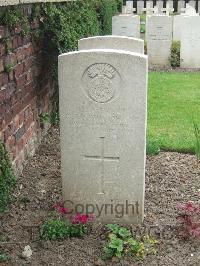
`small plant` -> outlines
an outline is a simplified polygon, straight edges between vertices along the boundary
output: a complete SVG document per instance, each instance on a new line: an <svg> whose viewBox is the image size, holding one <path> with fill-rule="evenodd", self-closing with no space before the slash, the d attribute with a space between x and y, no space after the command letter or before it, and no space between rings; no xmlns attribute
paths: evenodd
<svg viewBox="0 0 200 266"><path fill-rule="evenodd" d="M7 262L9 259L9 257L4 253L0 251L0 263Z"/></svg>
<svg viewBox="0 0 200 266"><path fill-rule="evenodd" d="M9 74L13 69L14 68L14 64L10 63L10 64L5 65L5 72Z"/></svg>
<svg viewBox="0 0 200 266"><path fill-rule="evenodd" d="M157 142L153 140L147 140L146 153L147 155L152 156L158 155L160 152L160 148Z"/></svg>
<svg viewBox="0 0 200 266"><path fill-rule="evenodd" d="M48 220L50 221L45 221L43 225L42 224L41 233L41 238L47 240L62 240L70 236L69 224L65 221L59 220Z"/></svg>
<svg viewBox="0 0 200 266"><path fill-rule="evenodd" d="M172 68L173 67L180 67L180 42L173 42L171 48L171 55L170 60Z"/></svg>
<svg viewBox="0 0 200 266"><path fill-rule="evenodd" d="M8 155L4 146L3 143L2 144L0 140L0 212L4 212L11 201L11 193L15 185L16 180L13 174L10 161Z"/></svg>
<svg viewBox="0 0 200 266"><path fill-rule="evenodd" d="M105 253L104 259L112 259L116 257L116 258L121 259L125 257L127 254L127 256L131 256L136 259L143 259L145 255L150 254L155 254L156 250L154 247L157 242L157 241L148 237L144 237L142 241L137 240L132 237L131 232L130 230L124 227L120 227L119 225L113 224L108 224L107 227L109 229L108 238L108 242L106 246L104 248L104 255Z"/></svg>
<svg viewBox="0 0 200 266"><path fill-rule="evenodd" d="M88 227L89 223L93 220L93 216L78 213L75 215L69 215L68 209L64 207L64 202L60 202L54 205L54 209L56 210L56 217L50 220L45 221L42 226L41 231L41 238L47 240L62 240L68 237L81 237L88 233Z"/></svg>
<svg viewBox="0 0 200 266"><path fill-rule="evenodd" d="M187 240L191 237L200 239L200 207L195 205L193 202L186 202L188 203L180 204L180 202L177 206L177 207L180 212L177 217L178 229L178 233L181 238L185 240Z"/></svg>
<svg viewBox="0 0 200 266"><path fill-rule="evenodd" d="M21 32L22 37L25 37L29 35L30 33L30 26L28 24L28 20L26 19L24 19Z"/></svg>
<svg viewBox="0 0 200 266"><path fill-rule="evenodd" d="M141 23L140 29L140 33L145 33L146 29L144 22L142 25Z"/></svg>
<svg viewBox="0 0 200 266"><path fill-rule="evenodd" d="M198 160L200 160L200 129L198 125L196 125L198 124L194 122L194 131L196 139L195 152Z"/></svg>
<svg viewBox="0 0 200 266"><path fill-rule="evenodd" d="M52 112L49 114L50 113L45 113L40 116L40 120L42 124L48 124L46 123L50 124L55 125L59 124L59 114L56 112Z"/></svg>

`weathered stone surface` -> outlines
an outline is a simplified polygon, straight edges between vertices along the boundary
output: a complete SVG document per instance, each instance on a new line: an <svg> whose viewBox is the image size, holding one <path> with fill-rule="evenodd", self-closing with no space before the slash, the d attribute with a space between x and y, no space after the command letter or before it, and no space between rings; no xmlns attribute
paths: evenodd
<svg viewBox="0 0 200 266"><path fill-rule="evenodd" d="M130 37L121 36L117 36L111 35L113 36L98 36L87 38L86 38L79 40L79 45L78 43L79 50L98 49L115 49L129 51L144 54L144 42L143 40Z"/></svg>
<svg viewBox="0 0 200 266"><path fill-rule="evenodd" d="M99 49L101 50L86 50L59 55L59 78L60 100L62 166L63 194L67 207L72 211L86 212L86 204L90 204L90 212L95 212L96 220L105 223L110 222L125 223L129 224L142 221L143 217L144 195L145 156L146 124L147 80L147 56L124 51Z"/></svg>
<svg viewBox="0 0 200 266"><path fill-rule="evenodd" d="M149 60L149 64L154 66L167 66L171 65L169 60L171 52L172 36L172 21L173 23L172 17L163 15L154 15L152 16L148 16L147 19L146 39L147 41L147 51Z"/></svg>
<svg viewBox="0 0 200 266"><path fill-rule="evenodd" d="M200 16L186 16L184 19L184 28L181 32L181 67L186 68L200 68L200 20Z"/></svg>
<svg viewBox="0 0 200 266"><path fill-rule="evenodd" d="M140 17L136 15L126 14L123 14L115 16L112 19L112 35L125 36L129 37L140 38Z"/></svg>
<svg viewBox="0 0 200 266"><path fill-rule="evenodd" d="M179 15L174 16L173 21L173 41L180 41L181 39L181 32L183 28L184 30L184 21L185 15L183 14Z"/></svg>

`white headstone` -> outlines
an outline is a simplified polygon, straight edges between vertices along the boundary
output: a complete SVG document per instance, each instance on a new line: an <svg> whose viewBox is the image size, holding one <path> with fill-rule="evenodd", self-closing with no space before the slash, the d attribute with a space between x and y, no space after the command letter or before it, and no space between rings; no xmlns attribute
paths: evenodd
<svg viewBox="0 0 200 266"><path fill-rule="evenodd" d="M144 5L144 1L140 0L141 1L137 1L137 14L140 15L143 13Z"/></svg>
<svg viewBox="0 0 200 266"><path fill-rule="evenodd" d="M197 13L195 8L189 4L187 3L185 8L184 8L180 10L184 13L181 13L188 16L194 16L194 15L198 16L198 13Z"/></svg>
<svg viewBox="0 0 200 266"><path fill-rule="evenodd" d="M111 35L113 36L98 36L87 38L81 39L78 44L79 50L98 49L112 49L130 51L132 52L144 54L144 42L143 40L130 37L121 36L117 36Z"/></svg>
<svg viewBox="0 0 200 266"><path fill-rule="evenodd" d="M87 208L96 215L96 220L105 223L109 222L127 224L137 223L143 221L144 201L145 153L146 131L147 77L147 56L134 53L116 50L96 49L67 53L59 56L59 66L58 71L59 75L60 105L62 180L63 194L65 205L69 210L88 213Z"/></svg>
<svg viewBox="0 0 200 266"><path fill-rule="evenodd" d="M182 15L178 15L174 16L173 21L173 41L181 41L181 34L182 28L184 31L184 21L185 15L181 14Z"/></svg>
<svg viewBox="0 0 200 266"><path fill-rule="evenodd" d="M192 6L196 11L196 1L192 0L194 1L189 1L189 5Z"/></svg>
<svg viewBox="0 0 200 266"><path fill-rule="evenodd" d="M179 0L178 3L178 13L180 14L181 13L181 9L185 8L185 1Z"/></svg>
<svg viewBox="0 0 200 266"><path fill-rule="evenodd" d="M150 8L153 8L153 1L146 1L146 6L147 8L147 4Z"/></svg>
<svg viewBox="0 0 200 266"><path fill-rule="evenodd" d="M181 67L186 68L200 68L200 16L186 16L184 19L184 28L181 32Z"/></svg>
<svg viewBox="0 0 200 266"><path fill-rule="evenodd" d="M127 13L132 14L133 14L133 13L135 10L135 8L133 8L133 1L126 1L126 13L129 14Z"/></svg>
<svg viewBox="0 0 200 266"><path fill-rule="evenodd" d="M157 7L153 8L153 1L151 4L151 1L147 1L149 2L146 2L146 8L143 8L143 11L146 12L147 17L148 15L152 15L153 13L157 11L158 14L157 8L155 8Z"/></svg>
<svg viewBox="0 0 200 266"><path fill-rule="evenodd" d="M158 15L162 13L162 10L161 13L158 6L154 6L153 10L153 14Z"/></svg>
<svg viewBox="0 0 200 266"><path fill-rule="evenodd" d="M164 15L154 15L152 16L148 16L147 19L146 39L147 43L147 51L149 60L149 64L152 66L161 66L165 67L170 65L169 58L170 58L172 41L172 24L173 20L172 17Z"/></svg>
<svg viewBox="0 0 200 266"><path fill-rule="evenodd" d="M165 12L165 13L168 17L170 14L173 14L174 8L170 7L170 3L168 1L166 4L166 8L163 8L162 11Z"/></svg>
<svg viewBox="0 0 200 266"><path fill-rule="evenodd" d="M162 0L158 0L156 3L156 5L158 8L158 13L160 14L164 13L162 12L163 6L163 1Z"/></svg>
<svg viewBox="0 0 200 266"><path fill-rule="evenodd" d="M167 1L166 6L166 15L168 15L173 14L174 10L173 4L174 6L174 4L172 0L168 0L170 1Z"/></svg>
<svg viewBox="0 0 200 266"><path fill-rule="evenodd" d="M121 15L117 15L112 18L112 35L125 36L129 37L140 38L140 18L138 15L124 14L119 14Z"/></svg>
<svg viewBox="0 0 200 266"><path fill-rule="evenodd" d="M186 3L186 8L185 8L181 10L185 12L180 15L174 16L173 23L173 40L176 41L181 41L181 37L182 31L186 30L185 29L184 26L185 20L186 22L185 17L199 16L197 15L199 14L195 12L197 11L191 6L187 4Z"/></svg>

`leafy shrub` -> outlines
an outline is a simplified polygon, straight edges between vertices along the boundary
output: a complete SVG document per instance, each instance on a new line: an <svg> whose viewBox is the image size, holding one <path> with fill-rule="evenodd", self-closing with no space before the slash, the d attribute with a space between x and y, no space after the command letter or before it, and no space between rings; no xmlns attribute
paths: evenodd
<svg viewBox="0 0 200 266"><path fill-rule="evenodd" d="M50 221L45 221L43 225L42 224L41 233L41 238L47 240L62 240L70 236L69 224L65 221L57 220L48 220Z"/></svg>
<svg viewBox="0 0 200 266"><path fill-rule="evenodd" d="M16 7L12 7L6 8L1 17L1 24L4 25L8 26L9 29L12 29L19 24L20 24L23 17L22 14L22 10L19 8L15 6Z"/></svg>
<svg viewBox="0 0 200 266"><path fill-rule="evenodd" d="M59 123L59 113L57 112L51 112L50 114L48 113L44 113L40 115L40 121L42 124L46 124L47 122L47 124L58 125Z"/></svg>
<svg viewBox="0 0 200 266"><path fill-rule="evenodd" d="M96 7L97 12L100 24L100 34L103 35L107 35L111 34L112 30L112 16L116 14L119 11L117 10L121 10L121 6L122 2L119 0L98 0L100 1L95 1L97 2Z"/></svg>
<svg viewBox="0 0 200 266"><path fill-rule="evenodd" d="M180 43L179 41L177 42L173 42L171 48L171 56L170 60L172 68L173 67L180 67Z"/></svg>
<svg viewBox="0 0 200 266"><path fill-rule="evenodd" d="M187 240L191 237L200 239L200 207L195 205L193 202L188 202L184 204L178 204L177 207L180 212L177 217L178 227L178 233L181 238L185 240Z"/></svg>
<svg viewBox="0 0 200 266"><path fill-rule="evenodd" d="M15 178L13 174L9 158L4 146L0 141L0 212L1 212L5 211L8 205L11 201L11 193L13 188L15 184Z"/></svg>
<svg viewBox="0 0 200 266"><path fill-rule="evenodd" d="M149 139L151 140L147 140L146 154L150 156L158 155L160 153L160 149L159 145L156 141Z"/></svg>
<svg viewBox="0 0 200 266"><path fill-rule="evenodd" d="M104 248L105 259L111 259L115 257L119 259L122 259L125 255L131 256L136 259L140 259L144 258L144 256L150 253L155 253L156 251L154 247L154 245L158 242L148 237L144 237L142 241L137 240L132 237L130 230L124 227L121 227L115 224L108 224L107 227L109 230L108 238L108 242L106 246Z"/></svg>
<svg viewBox="0 0 200 266"><path fill-rule="evenodd" d="M200 129L197 123L194 122L194 130L196 139L195 152L198 159L200 160Z"/></svg>

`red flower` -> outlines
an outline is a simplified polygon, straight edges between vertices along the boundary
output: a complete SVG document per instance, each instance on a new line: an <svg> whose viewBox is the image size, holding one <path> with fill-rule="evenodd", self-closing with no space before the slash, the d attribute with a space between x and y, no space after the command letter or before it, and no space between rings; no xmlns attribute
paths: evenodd
<svg viewBox="0 0 200 266"><path fill-rule="evenodd" d="M59 202L55 204L54 207L59 213L66 214L68 213L68 209L64 207L64 202Z"/></svg>
<svg viewBox="0 0 200 266"><path fill-rule="evenodd" d="M85 225L86 224L90 221L93 220L93 216L91 215L87 215L78 213L73 217L72 222L74 224L78 224L80 223Z"/></svg>

